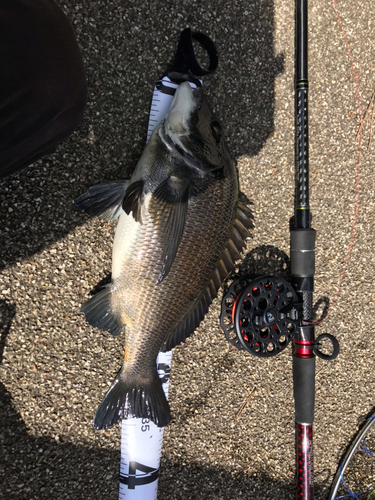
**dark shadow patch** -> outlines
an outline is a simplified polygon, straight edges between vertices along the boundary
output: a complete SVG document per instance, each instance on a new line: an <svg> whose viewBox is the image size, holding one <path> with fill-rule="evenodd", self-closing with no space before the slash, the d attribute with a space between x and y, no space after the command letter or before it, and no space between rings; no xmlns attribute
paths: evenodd
<svg viewBox="0 0 375 500"><path fill-rule="evenodd" d="M235 4L220 0L214 5L207 0L203 0L198 8L190 9L186 17L185 2L180 5L155 3L149 6L139 1L133 2L131 8L126 2L113 8L94 1L85 7L85 17L94 19L93 23L82 24L82 12L72 0L64 2L64 10L73 25L81 27L76 34L87 68L89 87L89 96L84 120L76 132L51 155L43 158L22 172L0 182L2 195L0 217L2 246L0 250L0 269L34 255L68 234L88 220L74 209L72 202L92 185L127 178L134 169L144 147L152 87L162 73L155 62L155 47L158 47L158 63L164 67L172 58L182 29L189 25L193 31L204 32L214 40L219 54L219 66L216 73L204 79L205 92L215 112L222 116L226 132L225 136L235 159L244 154L255 156L274 132L275 77L283 71L284 57L281 53L275 57L274 34L274 0L246 3L246 15L241 3ZM181 10L183 23L165 23L165 9ZM201 12L211 12L210 17L202 16Z"/></svg>
<svg viewBox="0 0 375 500"><path fill-rule="evenodd" d="M16 309L15 306L0 298L0 365L2 362L6 340L6 338L10 330L11 324L14 317L16 313Z"/></svg>
<svg viewBox="0 0 375 500"><path fill-rule="evenodd" d="M117 483L117 476L112 464L119 464L120 456L119 452L84 447L64 442L64 438L59 437L59 442L50 438L35 437L30 434L22 419L14 406L10 394L0 382L0 445L1 449L0 460L0 498L10 500L46 500L52 498L71 500L84 499L116 498L118 488Z"/></svg>
<svg viewBox="0 0 375 500"><path fill-rule="evenodd" d="M0 442L1 446L0 463L0 498L10 500L49 500L54 497L63 500L96 500L118 498L118 474L120 459L120 451L87 447L64 441L63 437L56 439L32 436L14 406L10 395L4 386L0 383ZM162 458L160 472L158 497L167 500L191 500L199 498L206 500L248 498L263 500L274 498L280 500L288 500L294 496L296 487L293 481L270 478L262 471L252 471L248 473L223 470L218 466L203 465L194 463L185 464L183 458L179 461ZM315 491L317 499L323 499L327 489L323 486L317 485Z"/></svg>
<svg viewBox="0 0 375 500"><path fill-rule="evenodd" d="M239 273L233 278L235 279L246 274L256 276L276 276L284 279L289 282L291 281L290 266L290 260L288 255L278 248L271 245L262 245L255 248L248 253L246 255L239 267Z"/></svg>
<svg viewBox="0 0 375 500"><path fill-rule="evenodd" d="M326 316L329 310L330 306L330 300L329 298L324 296L325 297L320 297L316 302L313 307L313 317L315 322L318 322L323 320Z"/></svg>

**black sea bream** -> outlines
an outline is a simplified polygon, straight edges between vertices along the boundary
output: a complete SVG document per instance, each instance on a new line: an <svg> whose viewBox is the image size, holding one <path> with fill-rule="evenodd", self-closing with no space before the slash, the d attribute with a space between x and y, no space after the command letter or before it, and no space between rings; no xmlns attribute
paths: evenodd
<svg viewBox="0 0 375 500"><path fill-rule="evenodd" d="M92 215L99 215L108 220L112 220L120 216L114 240L111 284L86 302L81 309L90 324L115 335L125 332L125 351L123 365L97 412L94 421L94 429L104 429L127 417L148 417L160 428L170 423L170 411L156 370L156 360L159 350L169 350L185 340L197 327L204 317L222 282L233 268L252 226L250 210L238 201L238 179L235 165L223 140L221 125L211 112L201 88L192 89L186 81L177 90L169 112L155 129L140 159L130 180L92 187L76 200L76 206Z"/></svg>

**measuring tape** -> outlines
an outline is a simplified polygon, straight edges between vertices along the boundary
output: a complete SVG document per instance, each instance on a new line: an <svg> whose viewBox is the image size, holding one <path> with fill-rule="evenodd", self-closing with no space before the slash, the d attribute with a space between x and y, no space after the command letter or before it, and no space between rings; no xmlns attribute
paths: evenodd
<svg viewBox="0 0 375 500"><path fill-rule="evenodd" d="M156 500L162 443L164 428L159 428L148 418L131 418L122 421L121 444L120 478L119 497L120 500ZM157 364L158 373L167 399L168 396L172 350L165 353L159 353Z"/></svg>

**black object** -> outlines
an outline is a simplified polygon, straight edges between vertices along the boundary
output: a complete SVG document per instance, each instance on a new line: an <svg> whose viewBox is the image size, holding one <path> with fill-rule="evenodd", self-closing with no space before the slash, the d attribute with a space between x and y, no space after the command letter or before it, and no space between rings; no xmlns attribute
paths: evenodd
<svg viewBox="0 0 375 500"><path fill-rule="evenodd" d="M314 419L315 382L315 357L304 358L295 356L293 356L293 380L295 407L295 420L298 425L311 424Z"/></svg>
<svg viewBox="0 0 375 500"><path fill-rule="evenodd" d="M271 357L283 351L289 343L298 325L300 306L297 300L297 296L292 286L283 279L271 276L253 279L249 276L233 282L223 299L221 314L221 325L229 342L241 350L246 350L257 357Z"/></svg>
<svg viewBox="0 0 375 500"><path fill-rule="evenodd" d="M181 83L187 80L192 82L201 87L201 84L198 78L211 73L216 70L218 63L218 55L217 50L212 40L205 34L198 32L192 32L190 28L187 28L181 33L175 55L165 74L172 81L176 83ZM209 64L208 68L202 68L198 62L194 51L193 40L199 43L207 53L209 60Z"/></svg>
<svg viewBox="0 0 375 500"><path fill-rule="evenodd" d="M295 7L295 105L295 172L296 176L295 191L295 220L297 228L310 228L309 194L309 170L308 121L308 73L307 69L308 59L308 48L307 17L308 13L307 0L296 0Z"/></svg>
<svg viewBox="0 0 375 500"><path fill-rule="evenodd" d="M0 178L5 177L24 168L44 155L53 151L55 147L73 132L82 117L87 97L87 87L83 62L75 36L68 19L59 7L51 0L12 0L0 2L0 57L1 65L0 88Z"/></svg>
<svg viewBox="0 0 375 500"><path fill-rule="evenodd" d="M332 360L336 358L338 356L339 352L339 344L336 338L330 334L325 333L318 336L315 341L313 349L315 355L322 359L327 360ZM326 338L331 342L333 350L331 354L325 354L325 353L321 351L321 346L322 348L320 341L325 338Z"/></svg>
<svg viewBox="0 0 375 500"><path fill-rule="evenodd" d="M315 326L311 324L313 317L313 299L315 264L315 232L310 226L309 187L309 158L308 125L308 36L307 32L308 20L308 9L307 0L295 0L295 176L295 228L290 231L290 238L292 281L299 298L303 304L303 317L294 339L293 360L293 370L296 434L296 458L297 498L303 500L314 500L313 451L313 439L312 426L314 419L315 389ZM305 437L301 442L301 435Z"/></svg>

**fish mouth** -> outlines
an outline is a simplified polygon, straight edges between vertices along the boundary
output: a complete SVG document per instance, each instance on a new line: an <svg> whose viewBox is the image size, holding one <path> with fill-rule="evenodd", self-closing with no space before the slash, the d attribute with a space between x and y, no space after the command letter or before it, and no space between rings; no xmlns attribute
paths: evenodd
<svg viewBox="0 0 375 500"><path fill-rule="evenodd" d="M202 89L199 87L192 89L188 82L184 82L177 89L170 109L164 120L164 124L159 131L159 135L164 143L172 152L176 154L187 164L201 173L218 169L218 165L213 165L204 159L199 150L204 148L204 141L196 127L195 124L198 119L198 114L202 106L204 97Z"/></svg>
<svg viewBox="0 0 375 500"><path fill-rule="evenodd" d="M200 110L203 100L203 93L202 89L198 87L193 90L188 82L184 82L177 88L169 111L165 119L166 132L172 135L182 135L189 134L191 130L191 122L194 115Z"/></svg>

